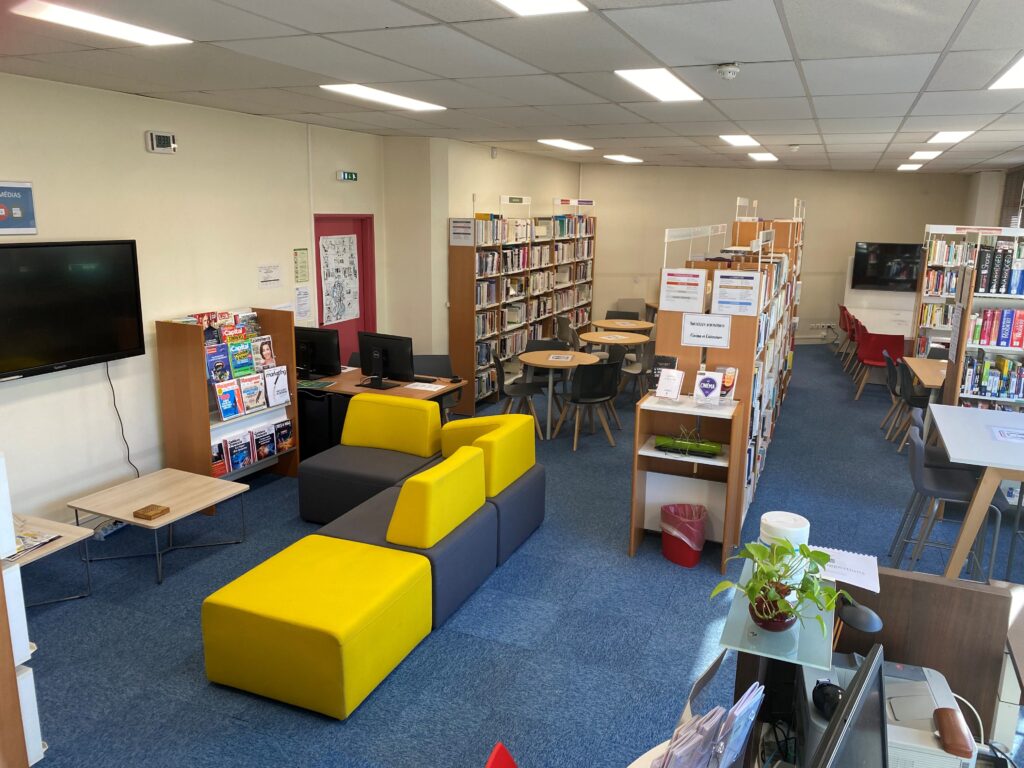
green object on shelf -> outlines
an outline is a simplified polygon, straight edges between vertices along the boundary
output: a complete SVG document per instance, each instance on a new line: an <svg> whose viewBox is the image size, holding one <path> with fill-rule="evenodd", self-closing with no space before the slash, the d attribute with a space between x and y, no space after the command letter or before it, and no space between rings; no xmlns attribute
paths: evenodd
<svg viewBox="0 0 1024 768"><path fill-rule="evenodd" d="M688 439L680 437L662 436L655 436L655 448L662 451L685 454L692 454L711 457L722 455L722 444L714 441Z"/></svg>

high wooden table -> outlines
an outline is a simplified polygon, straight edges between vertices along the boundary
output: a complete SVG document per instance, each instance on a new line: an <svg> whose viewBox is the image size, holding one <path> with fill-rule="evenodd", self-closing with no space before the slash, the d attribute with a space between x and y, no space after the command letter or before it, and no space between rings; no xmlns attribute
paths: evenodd
<svg viewBox="0 0 1024 768"><path fill-rule="evenodd" d="M403 382L401 386L385 390L379 390L359 384L368 378L359 369L355 368L333 376L327 376L317 380L319 382L327 382L329 386L323 387L311 388L312 390L352 396L363 393L378 393L407 398L425 400L434 400L465 387L467 383L464 379L454 384L445 378L438 378L432 383L442 388L434 390L411 386L417 382Z"/></svg>
<svg viewBox="0 0 1024 768"><path fill-rule="evenodd" d="M92 590L88 548L88 540L94 532L91 528L72 525L34 516L15 514L14 518L16 533L25 530L47 535L57 535L57 538L14 559L8 558L9 562L14 562L21 566L25 566L79 543L82 543L86 582L86 588L83 593L41 601L25 607L32 607L82 598L89 596Z"/></svg>
<svg viewBox="0 0 1024 768"><path fill-rule="evenodd" d="M587 365L597 363L599 358L591 354L573 351L557 351L541 350L521 353L518 358L523 364L548 370L547 410L546 423L546 439L551 440L551 432L553 405L554 375L555 370L562 370L573 369L581 365Z"/></svg>
<svg viewBox="0 0 1024 768"><path fill-rule="evenodd" d="M167 468L69 502L68 506L74 510L76 523L83 512L121 521L153 532L157 584L163 581L163 555L172 550L241 543L245 537L244 496L241 505L241 537L237 540L176 546L173 542L173 523L232 498L243 494L249 489L249 485L199 475L175 469ZM169 506L170 512L152 520L139 519L133 516L134 511L151 504ZM94 557L90 561L146 556L151 553ZM168 527L168 544L161 550L158 530Z"/></svg>
<svg viewBox="0 0 1024 768"><path fill-rule="evenodd" d="M929 391L929 403L936 403L943 390L947 373L948 360L943 360L913 357L905 357L904 361L923 387ZM924 425L924 438L929 434L932 419L930 409L925 412Z"/></svg>
<svg viewBox="0 0 1024 768"><path fill-rule="evenodd" d="M976 409L932 404L929 409L951 462L986 467L973 496L945 570L946 578L957 579L972 545L987 515L988 508L1002 480L1024 481L1024 413ZM1001 438L997 434L998 430L1019 437L1020 442Z"/></svg>
<svg viewBox="0 0 1024 768"><path fill-rule="evenodd" d="M654 324L650 322L638 320L614 319L605 319L603 320L592 320L591 323L595 328L606 330L639 332L642 331L648 331L654 328Z"/></svg>

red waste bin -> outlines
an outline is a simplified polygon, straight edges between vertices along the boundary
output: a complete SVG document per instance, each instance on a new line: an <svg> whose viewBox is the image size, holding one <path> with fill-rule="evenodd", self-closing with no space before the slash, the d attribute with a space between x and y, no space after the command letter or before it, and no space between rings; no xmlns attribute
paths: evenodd
<svg viewBox="0 0 1024 768"><path fill-rule="evenodd" d="M705 530L707 511L703 505L695 504L670 504L661 507L662 551L665 558L681 566L692 568L698 564L705 539Z"/></svg>

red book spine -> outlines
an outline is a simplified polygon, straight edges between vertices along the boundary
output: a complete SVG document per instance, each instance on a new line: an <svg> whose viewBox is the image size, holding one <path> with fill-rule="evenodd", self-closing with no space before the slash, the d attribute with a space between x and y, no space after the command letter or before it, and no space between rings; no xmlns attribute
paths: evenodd
<svg viewBox="0 0 1024 768"><path fill-rule="evenodd" d="M982 317L982 328L980 341L979 343L983 345L989 345L993 321L992 314L992 310L988 309L984 309Z"/></svg>
<svg viewBox="0 0 1024 768"><path fill-rule="evenodd" d="M1024 348L1024 310L1016 310L1014 313L1014 319L1012 329L1011 346L1019 348Z"/></svg>

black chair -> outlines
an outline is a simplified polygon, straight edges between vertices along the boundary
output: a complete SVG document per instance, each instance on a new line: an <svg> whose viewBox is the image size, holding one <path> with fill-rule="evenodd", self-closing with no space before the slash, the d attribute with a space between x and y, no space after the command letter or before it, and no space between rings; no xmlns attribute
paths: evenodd
<svg viewBox="0 0 1024 768"><path fill-rule="evenodd" d="M905 361L900 361L898 367L900 396L907 408L907 415L904 422L897 431L897 435L903 434L897 451L901 453L909 438L912 427L911 411L916 408L924 409L928 407L930 398L927 390L918 390L914 384L914 375Z"/></svg>
<svg viewBox="0 0 1024 768"><path fill-rule="evenodd" d="M446 381L454 376L449 355L413 355L414 372L418 375L432 376ZM443 395L439 403L444 421L448 421L449 411L461 401L462 389Z"/></svg>
<svg viewBox="0 0 1024 768"><path fill-rule="evenodd" d="M615 443L604 411L614 398L618 390L621 364L621 360L615 363L609 362L579 366L573 376L570 396L562 409L554 435L557 436L568 414L570 405L574 408L575 416L573 451L577 450L582 415L585 410L591 421L591 432L595 431L593 420L595 409L610 445L614 447Z"/></svg>
<svg viewBox="0 0 1024 768"><path fill-rule="evenodd" d="M638 312L625 311L619 310L610 310L606 312L605 319L612 320L617 319L628 320L632 320L636 321L640 319L640 316Z"/></svg>
<svg viewBox="0 0 1024 768"><path fill-rule="evenodd" d="M897 367L887 350L883 349L882 354L886 367L886 383L892 402L891 407L880 425L880 429L886 429L887 425L886 437L887 441L904 415L904 405L900 397L899 388L899 375Z"/></svg>
<svg viewBox="0 0 1024 768"><path fill-rule="evenodd" d="M564 352L570 349L569 344L559 339L531 339L527 341L525 352L543 351ZM547 370L540 370L532 366L524 365L523 375L515 381L519 382L540 384L546 391L549 375ZM553 394L557 407L561 407L561 395L565 393L570 371L566 369L554 370L553 378L555 385ZM561 393L558 389L561 384Z"/></svg>
<svg viewBox="0 0 1024 768"><path fill-rule="evenodd" d="M540 440L544 439L537 413L532 399L534 395L544 394L544 387L539 384L531 383L506 383L503 363L499 356L494 356L493 360L495 368L499 401L507 397L507 401L502 409L501 414L510 414L518 401L517 412L527 413L533 416L537 433Z"/></svg>

